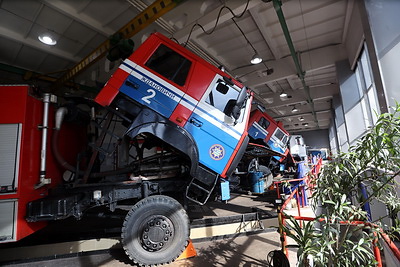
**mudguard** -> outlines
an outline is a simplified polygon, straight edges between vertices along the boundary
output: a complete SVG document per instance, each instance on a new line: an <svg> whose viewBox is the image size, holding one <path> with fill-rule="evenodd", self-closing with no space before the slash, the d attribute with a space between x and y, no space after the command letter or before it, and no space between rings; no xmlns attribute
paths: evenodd
<svg viewBox="0 0 400 267"><path fill-rule="evenodd" d="M152 134L188 156L191 160L191 176L195 176L198 171L198 151L197 146L191 135L183 128L177 125L150 109L144 108L138 115L127 130L126 135L132 138L142 133L147 133Z"/></svg>

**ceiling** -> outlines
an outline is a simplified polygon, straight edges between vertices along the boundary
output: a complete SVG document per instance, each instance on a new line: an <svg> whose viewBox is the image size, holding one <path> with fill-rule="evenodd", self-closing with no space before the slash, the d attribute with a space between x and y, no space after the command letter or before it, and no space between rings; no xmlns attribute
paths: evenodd
<svg viewBox="0 0 400 267"><path fill-rule="evenodd" d="M282 9L303 77L299 75L277 14L272 2L257 0L206 0L190 1L186 0L130 39L138 46L151 32L159 31L183 44L216 65L223 65L228 72L254 91L258 99L264 103L269 114L277 120L282 121L288 132L298 132L329 128L332 106L332 97L340 91L336 77L335 62L347 59L345 47L349 21L355 0L294 0L282 1ZM58 78L67 70L72 67L154 1L148 0L13 0L0 0L0 62L6 66L12 66ZM105 83L118 65L103 59L73 79L75 83L90 86L100 86ZM48 46L39 42L38 35L45 32L52 34L58 43L54 46ZM256 52L263 58L262 64L252 65L249 61ZM3 74L0 78L0 83L13 83L12 77ZM288 97L279 97L282 92L288 93ZM299 111L291 112L295 106ZM197 23L203 27L193 26Z"/></svg>

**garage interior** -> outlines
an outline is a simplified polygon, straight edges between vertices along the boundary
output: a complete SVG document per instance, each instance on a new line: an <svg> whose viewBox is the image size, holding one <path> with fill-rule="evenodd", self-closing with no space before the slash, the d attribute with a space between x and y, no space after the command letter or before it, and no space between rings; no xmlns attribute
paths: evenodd
<svg viewBox="0 0 400 267"><path fill-rule="evenodd" d="M153 33L158 32L191 51L237 80L253 92L255 100L263 105L267 114L280 123L290 135L301 135L308 149L328 149L332 156L348 151L377 121L379 114L390 112L400 98L400 77L397 72L400 60L400 29L397 24L400 5L399 1L373 0L211 0L187 1L118 0L114 1L98 0L0 0L0 85L28 85L59 97L94 99L123 61L120 57L110 62L110 44L118 31L124 32L124 38L134 51ZM211 211L215 217L231 216L263 210L265 217L248 220L264 222L263 228L243 231L228 243L221 236L232 236L230 232L211 235L193 242L198 255L191 259L171 263L165 266L265 266L266 256L269 251L281 247L277 230L265 230L271 225L277 225L276 207L271 196L232 194L233 198L225 206L218 203L207 204L203 207L192 207L192 215L201 217ZM95 266L124 266L132 263L111 260L124 257L94 253L92 262L78 259L78 264L91 264ZM17 242L8 247L1 244L0 254L16 253L13 249L30 245L31 239L26 244ZM28 266L39 262L16 257L8 260L9 265ZM119 230L112 220L109 232L103 238L114 237ZM373 218L378 218L387 211L377 208L372 213ZM73 266L76 262L48 262L49 266L64 264ZM296 251L291 249L290 266L296 263ZM112 247L98 249L104 252L117 244L107 240ZM46 243L46 237L35 236L39 242ZM67 220L68 224L80 228L79 223ZM81 251L72 251L73 255L84 257ZM89 229L98 219L89 219ZM60 230L50 228L50 237ZM254 246L254 253L246 254L250 246ZM52 228L62 227L63 223L58 221ZM261 60L256 64L251 62L256 56ZM236 251L244 257L235 256L231 251ZM157 18L147 18L152 11ZM61 239L70 234L67 229ZM42 43L50 37L50 44ZM41 260L48 256L35 256ZM208 246L215 248L211 253ZM161 2L161 7L153 7Z"/></svg>

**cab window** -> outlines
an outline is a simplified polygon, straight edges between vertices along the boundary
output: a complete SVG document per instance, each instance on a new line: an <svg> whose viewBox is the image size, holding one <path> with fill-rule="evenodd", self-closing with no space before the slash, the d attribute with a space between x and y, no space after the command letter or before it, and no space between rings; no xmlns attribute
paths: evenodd
<svg viewBox="0 0 400 267"><path fill-rule="evenodd" d="M205 101L207 103L213 106L219 110L225 113L224 111L227 106L228 102L234 104L238 96L239 92L232 87L220 81L221 82L217 82Z"/></svg>
<svg viewBox="0 0 400 267"><path fill-rule="evenodd" d="M268 126L269 128L270 123L266 118L262 117L261 117L259 121L258 120L258 124L264 129L267 130Z"/></svg>
<svg viewBox="0 0 400 267"><path fill-rule="evenodd" d="M282 131L280 130L282 129L277 128L275 134L274 133L275 138L282 142L282 144L286 144L288 140L288 136Z"/></svg>
<svg viewBox="0 0 400 267"><path fill-rule="evenodd" d="M163 77L181 86L185 84L192 62L183 56L174 51L165 45L161 44L146 63L145 66L146 66L156 72Z"/></svg>

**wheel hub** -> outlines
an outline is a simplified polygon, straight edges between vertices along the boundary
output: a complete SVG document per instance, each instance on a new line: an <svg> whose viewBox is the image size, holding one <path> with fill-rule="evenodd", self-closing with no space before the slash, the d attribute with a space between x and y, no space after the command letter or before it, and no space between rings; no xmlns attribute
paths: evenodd
<svg viewBox="0 0 400 267"><path fill-rule="evenodd" d="M142 244L144 248L148 251L157 251L161 249L172 239L174 232L173 224L167 217L160 215L154 216L150 218L144 226L141 238Z"/></svg>

